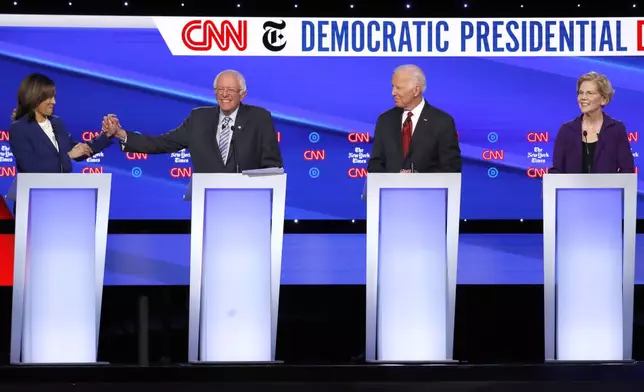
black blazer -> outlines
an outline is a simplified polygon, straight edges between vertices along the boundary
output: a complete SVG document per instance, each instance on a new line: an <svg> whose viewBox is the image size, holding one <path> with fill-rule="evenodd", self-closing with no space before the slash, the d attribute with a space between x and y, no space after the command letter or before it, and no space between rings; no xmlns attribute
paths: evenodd
<svg viewBox="0 0 644 392"><path fill-rule="evenodd" d="M454 120L449 114L431 106L426 102L413 133L411 146L407 157L403 156L401 136L404 110L397 107L382 113L377 120L374 136L374 142L368 167L368 172L375 173L397 173L403 170L410 170L413 162L414 171L422 173L439 173L443 172L460 173L462 169L462 160L457 133Z"/></svg>
<svg viewBox="0 0 644 392"><path fill-rule="evenodd" d="M282 157L276 133L270 112L260 107L242 104L238 110L233 130L234 144L231 144L228 162L224 163L217 142L216 135L218 131L219 111L219 106L200 107L193 109L189 115L180 126L160 136L150 136L127 131L127 139L123 146L124 151L153 154L172 153L187 148L190 152L194 173L235 173L238 162L240 171L274 167L283 167Z"/></svg>

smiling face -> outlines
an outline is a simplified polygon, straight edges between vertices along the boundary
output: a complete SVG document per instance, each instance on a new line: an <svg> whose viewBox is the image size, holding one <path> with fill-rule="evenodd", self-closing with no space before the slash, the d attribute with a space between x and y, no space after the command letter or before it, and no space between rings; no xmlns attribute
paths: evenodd
<svg viewBox="0 0 644 392"><path fill-rule="evenodd" d="M598 84L594 81L584 81L579 86L577 98L580 109L583 114L593 113L602 109L609 101L601 94Z"/></svg>
<svg viewBox="0 0 644 392"><path fill-rule="evenodd" d="M421 95L420 87L416 84L412 74L406 70L400 70L395 72L392 79L392 94L396 106L405 109L412 109L420 103Z"/></svg>
<svg viewBox="0 0 644 392"><path fill-rule="evenodd" d="M239 78L233 72L228 72L220 75L217 79L215 85L215 92L218 103L223 113L229 114L235 111L239 106L241 102L246 96L246 91L242 91L242 87Z"/></svg>

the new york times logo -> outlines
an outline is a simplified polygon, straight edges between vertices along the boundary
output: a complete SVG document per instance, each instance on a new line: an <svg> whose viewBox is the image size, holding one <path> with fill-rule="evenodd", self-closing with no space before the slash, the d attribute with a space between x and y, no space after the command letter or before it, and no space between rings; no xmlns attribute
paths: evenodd
<svg viewBox="0 0 644 392"><path fill-rule="evenodd" d="M278 23L270 21L264 23L263 27L265 32L263 36L263 44L265 48L273 52L277 52L283 50L285 47L287 42L282 32L286 26L286 22L282 20Z"/></svg>

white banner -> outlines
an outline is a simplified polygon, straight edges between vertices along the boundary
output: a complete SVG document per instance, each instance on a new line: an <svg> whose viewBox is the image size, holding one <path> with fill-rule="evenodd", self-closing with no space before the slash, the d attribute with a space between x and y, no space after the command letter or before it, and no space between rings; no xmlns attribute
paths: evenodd
<svg viewBox="0 0 644 392"><path fill-rule="evenodd" d="M0 26L33 27L119 28L158 29L172 54L179 56L256 56L383 57L518 57L541 56L637 56L644 54L643 32L644 18L610 18L588 19L575 18L463 19L426 19L270 18L147 17L135 16L16 15L0 15Z"/></svg>
<svg viewBox="0 0 644 392"><path fill-rule="evenodd" d="M458 56L479 57L571 56L637 56L643 53L642 34L644 21L636 18L571 19L325 19L284 18L280 19L252 18L175 18L155 17L154 21L173 55L211 56L226 55L259 56L328 56L393 57Z"/></svg>

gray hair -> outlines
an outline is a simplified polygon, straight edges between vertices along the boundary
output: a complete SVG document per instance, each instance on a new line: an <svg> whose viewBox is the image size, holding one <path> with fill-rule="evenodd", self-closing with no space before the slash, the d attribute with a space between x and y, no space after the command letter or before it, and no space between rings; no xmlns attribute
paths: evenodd
<svg viewBox="0 0 644 392"><path fill-rule="evenodd" d="M422 70L418 66L411 64L402 65L397 67L394 72L395 73L400 72L398 71L408 72L418 87L420 87L422 93L425 93L427 86L426 78Z"/></svg>
<svg viewBox="0 0 644 392"><path fill-rule="evenodd" d="M242 93L246 91L247 85L246 87L246 82L244 76L239 72L235 70L230 69L222 71L218 74L214 80L213 85L214 88L216 88L217 82L220 76L224 75L225 74L233 74L237 79L240 85L241 89L240 93Z"/></svg>

